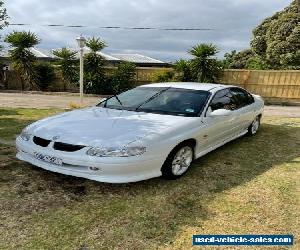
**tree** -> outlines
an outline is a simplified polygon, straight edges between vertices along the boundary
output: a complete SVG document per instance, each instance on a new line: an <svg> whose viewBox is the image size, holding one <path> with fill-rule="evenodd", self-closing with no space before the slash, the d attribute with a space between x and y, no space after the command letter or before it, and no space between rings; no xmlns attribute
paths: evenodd
<svg viewBox="0 0 300 250"><path fill-rule="evenodd" d="M224 59L222 61L223 67L226 68L230 68L231 65L234 61L235 56L237 55L237 51L235 50L230 51L232 52L226 53L224 55Z"/></svg>
<svg viewBox="0 0 300 250"><path fill-rule="evenodd" d="M250 43L251 48L239 52L234 54L225 54L223 63L226 68L251 69L300 69L300 14L299 16L300 10L299 1L294 0L290 5L282 11L276 13L271 17L266 18L264 21L253 30L253 37Z"/></svg>
<svg viewBox="0 0 300 250"><path fill-rule="evenodd" d="M72 84L77 83L79 78L78 73L78 61L76 57L76 51L72 51L69 49L65 47L62 48L57 50L53 50L53 54L59 58L60 69L62 74L63 80Z"/></svg>
<svg viewBox="0 0 300 250"><path fill-rule="evenodd" d="M6 26L8 25L8 18L7 14L6 9L4 6L4 2L2 1L0 1L0 30L1 30ZM6 81L2 78L4 78L4 73L1 69L0 71L0 76L3 80L5 88L6 86ZM0 68L2 69L5 65L1 59L0 64ZM3 47L0 43L0 51L1 51ZM0 37L1 39L1 35Z"/></svg>
<svg viewBox="0 0 300 250"><path fill-rule="evenodd" d="M92 38L87 40L86 45L90 50L90 51L85 57L85 80L87 84L85 85L85 89L87 93L95 93L100 94L103 90L105 93L106 85L106 79L104 69L104 65L105 61L103 57L99 53L100 51L106 47L106 45L104 41L103 41L99 38L92 37Z"/></svg>
<svg viewBox="0 0 300 250"><path fill-rule="evenodd" d="M8 25L8 20L7 22L8 17L6 9L4 6L4 2L2 1L0 1L0 29L4 29L2 28Z"/></svg>
<svg viewBox="0 0 300 250"><path fill-rule="evenodd" d="M1 30L6 26L8 25L8 17L6 9L4 6L4 2L2 1L0 1L0 30ZM3 46L0 46L0 50L2 47Z"/></svg>
<svg viewBox="0 0 300 250"><path fill-rule="evenodd" d="M255 55L255 53L250 49L246 49L236 53L236 51L235 50L229 53L226 53L222 62L223 66L223 68L232 69L243 69L262 70L268 69L271 67L270 66L264 59L259 56Z"/></svg>
<svg viewBox="0 0 300 250"><path fill-rule="evenodd" d="M271 17L267 18L253 30L253 38L251 41L251 48L254 54L262 60L268 63L273 69L300 69L300 19L298 3L294 0L290 5L282 11L275 14Z"/></svg>
<svg viewBox="0 0 300 250"><path fill-rule="evenodd" d="M219 75L220 75L222 68L220 63L215 57L218 52L218 48L215 45L202 43L197 45L193 47L192 48L189 52L194 58L190 61L192 71L194 75L193 77L195 81L202 82L216 82Z"/></svg>
<svg viewBox="0 0 300 250"><path fill-rule="evenodd" d="M14 31L5 37L5 42L9 43L12 48L9 53L12 63L13 68L18 72L21 78L22 85L22 89L24 89L26 83L30 89L38 89L37 82L37 77L34 65L36 61L36 57L34 55L29 49L33 47L38 44L40 40L38 38L34 33L24 31L18 32L19 31Z"/></svg>
<svg viewBox="0 0 300 250"><path fill-rule="evenodd" d="M231 52L231 54L225 54L225 60L229 60L228 61L224 63L227 64L228 68L235 69L243 69L247 68L247 66L248 60L255 56L251 49L246 49L237 53L235 52Z"/></svg>

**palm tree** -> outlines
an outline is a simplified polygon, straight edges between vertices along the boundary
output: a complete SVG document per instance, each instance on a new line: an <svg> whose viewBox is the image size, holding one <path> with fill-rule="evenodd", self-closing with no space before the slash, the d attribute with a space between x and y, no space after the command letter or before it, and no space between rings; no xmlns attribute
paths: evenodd
<svg viewBox="0 0 300 250"><path fill-rule="evenodd" d="M52 51L53 54L59 58L60 68L62 75L63 80L72 84L77 83L78 81L78 70L76 66L78 65L78 61L76 57L77 52L69 49L65 47L63 47L63 48L55 50Z"/></svg>
<svg viewBox="0 0 300 250"><path fill-rule="evenodd" d="M86 43L86 45L90 50L90 51L85 57L85 65L84 63L85 71L85 79L86 83L85 88L86 92L93 93L100 93L106 86L106 79L104 69L103 67L105 62L104 57L99 54L98 52L99 52L106 47L106 45L104 41L103 41L99 38L91 37L93 38L88 39Z"/></svg>
<svg viewBox="0 0 300 250"><path fill-rule="evenodd" d="M39 43L40 41L37 36L33 33L29 31L29 32L24 31L18 32L19 31L14 31L7 35L4 41L10 44L11 49L9 53L12 63L13 68L19 73L21 79L22 87L22 91L24 88L24 83L28 84L30 89L38 89L37 84L37 76L34 65L36 58L34 54L29 49L33 47Z"/></svg>
<svg viewBox="0 0 300 250"><path fill-rule="evenodd" d="M215 57L218 52L219 52L217 47L215 45L202 43L197 45L193 47L192 48L189 52L189 53L195 58L191 59L191 68L193 72L194 76L194 80L195 80L199 82L216 82L218 77L220 74L222 68L220 63L219 62Z"/></svg>
<svg viewBox="0 0 300 250"><path fill-rule="evenodd" d="M102 50L106 47L107 47L106 43L99 38L91 37L93 38L88 39L86 43L86 46L93 52L91 53L95 53L98 52Z"/></svg>

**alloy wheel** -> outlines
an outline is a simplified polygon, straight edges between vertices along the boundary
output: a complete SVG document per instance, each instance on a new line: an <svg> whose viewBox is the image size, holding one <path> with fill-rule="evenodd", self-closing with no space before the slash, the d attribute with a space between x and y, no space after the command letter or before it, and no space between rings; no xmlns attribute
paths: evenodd
<svg viewBox="0 0 300 250"><path fill-rule="evenodd" d="M191 147L187 146L185 146L178 151L174 157L173 161L172 162L172 173L177 176L181 175L186 172L190 165L191 165L193 158L193 151Z"/></svg>

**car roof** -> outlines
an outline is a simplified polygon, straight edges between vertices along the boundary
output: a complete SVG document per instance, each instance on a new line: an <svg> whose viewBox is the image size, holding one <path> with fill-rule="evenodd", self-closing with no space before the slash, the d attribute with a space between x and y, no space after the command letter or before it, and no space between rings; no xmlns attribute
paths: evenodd
<svg viewBox="0 0 300 250"><path fill-rule="evenodd" d="M142 85L139 87L169 87L176 88L189 89L200 90L209 91L213 92L227 87L233 87L230 85L226 85L210 83L206 83L190 82L166 82L162 83L156 83L152 84Z"/></svg>

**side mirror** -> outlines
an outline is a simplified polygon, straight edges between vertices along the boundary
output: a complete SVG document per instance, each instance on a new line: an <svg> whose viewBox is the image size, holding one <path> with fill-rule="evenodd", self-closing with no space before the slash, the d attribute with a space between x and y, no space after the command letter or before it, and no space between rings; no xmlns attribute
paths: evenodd
<svg viewBox="0 0 300 250"><path fill-rule="evenodd" d="M230 115L232 111L231 110L223 109L218 109L213 111L208 115L212 117L219 116L228 116Z"/></svg>

